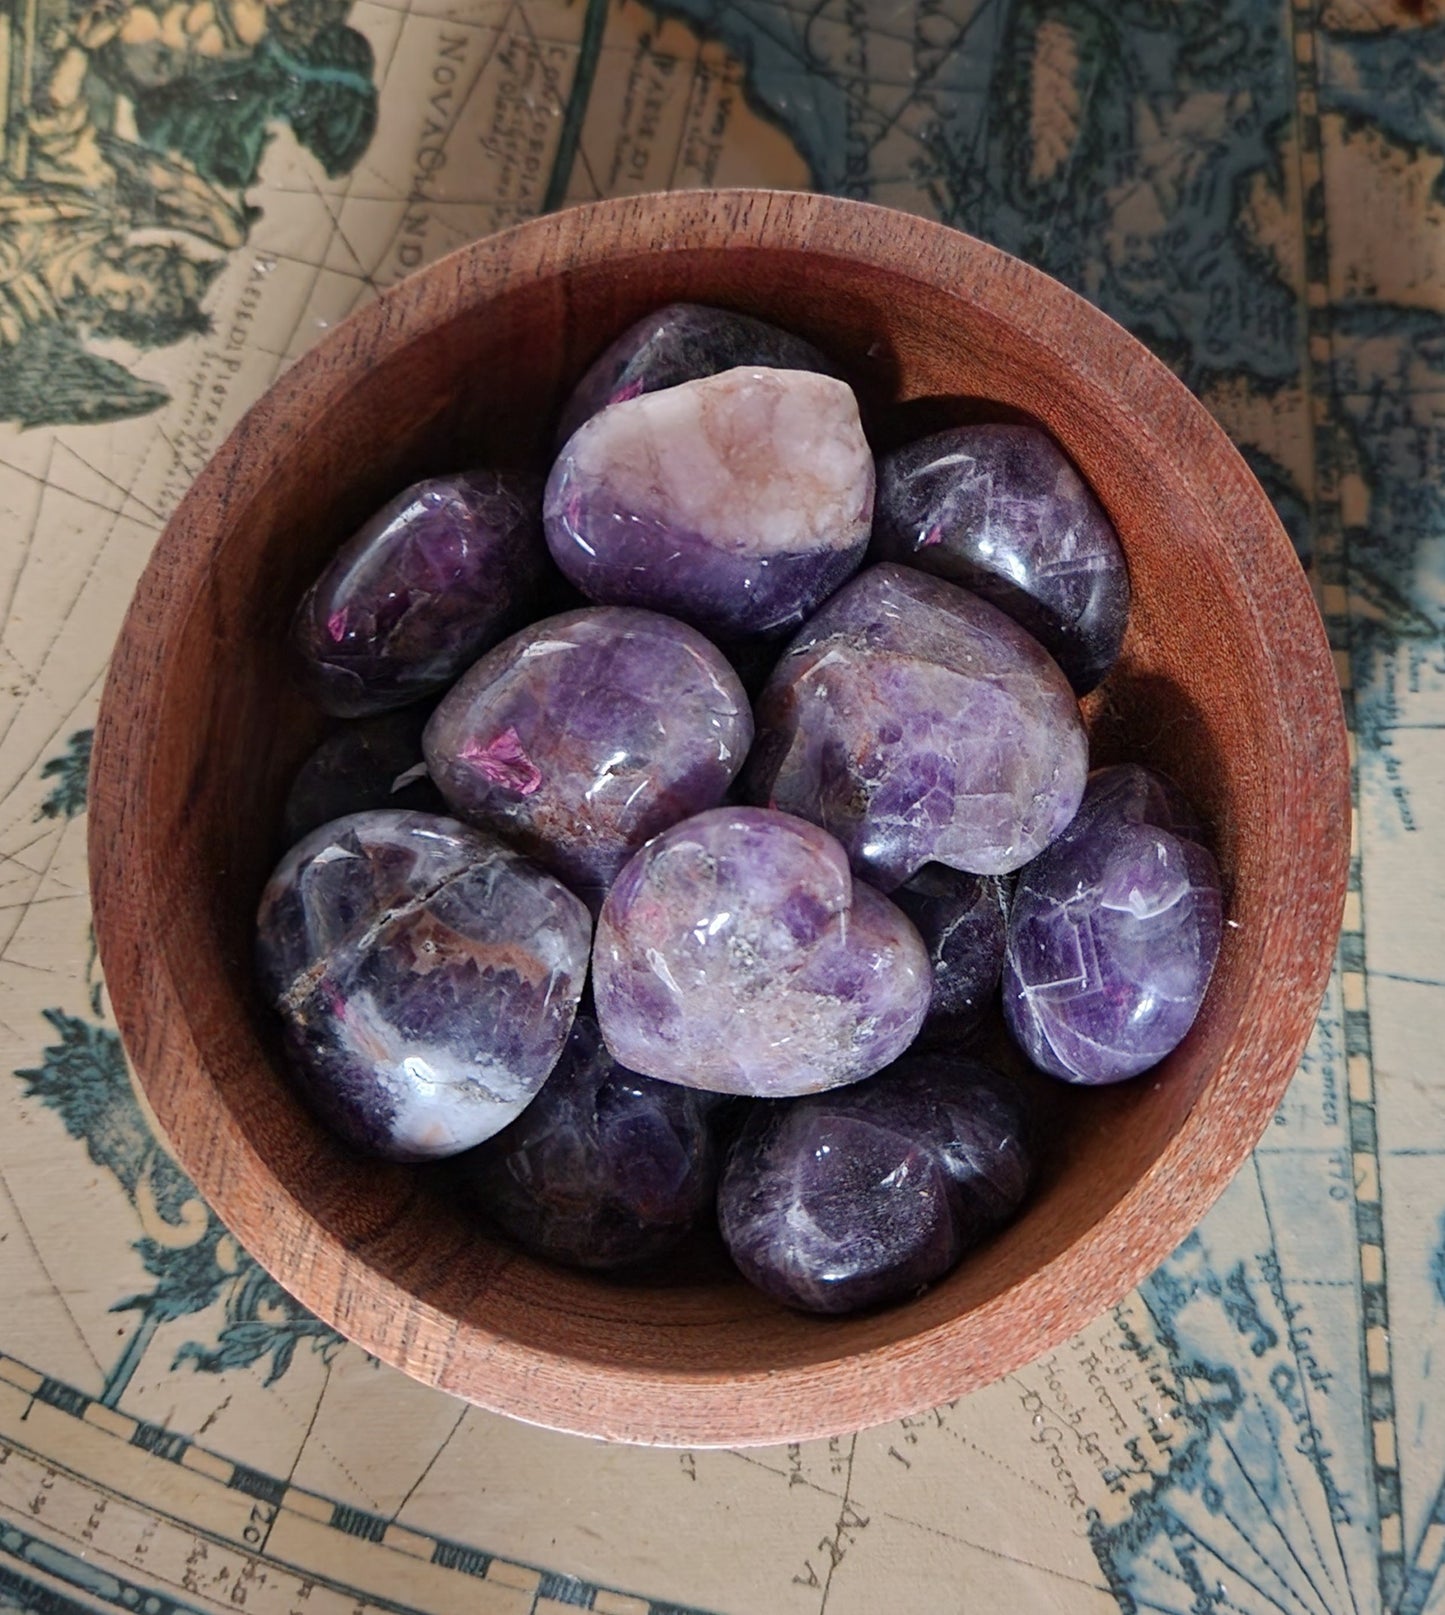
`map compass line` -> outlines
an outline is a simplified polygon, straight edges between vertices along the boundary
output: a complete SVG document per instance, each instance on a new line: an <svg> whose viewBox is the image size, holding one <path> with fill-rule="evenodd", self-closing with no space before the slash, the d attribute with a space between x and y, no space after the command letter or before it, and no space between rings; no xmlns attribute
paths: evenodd
<svg viewBox="0 0 1445 1615"><path fill-rule="evenodd" d="M1257 1555L1296 1606L1302 1610L1308 1610L1310 1606L1253 1538L1244 1524L1233 1515L1225 1505L1220 1503L1220 1516ZM1299 1557L1279 1526L1267 1512L1262 1512L1262 1519L1267 1520L1284 1543L1291 1558L1304 1575L1324 1615L1330 1615L1329 1608ZM1246 1474L1245 1478L1257 1499L1260 1495L1251 1477ZM1226 1446L1237 1464L1238 1458L1232 1445L1226 1441Z"/></svg>
<svg viewBox="0 0 1445 1615"><path fill-rule="evenodd" d="M1409 1567L1402 1596L1394 1615L1422 1615L1432 1592L1445 1567L1445 1477L1443 1477Z"/></svg>

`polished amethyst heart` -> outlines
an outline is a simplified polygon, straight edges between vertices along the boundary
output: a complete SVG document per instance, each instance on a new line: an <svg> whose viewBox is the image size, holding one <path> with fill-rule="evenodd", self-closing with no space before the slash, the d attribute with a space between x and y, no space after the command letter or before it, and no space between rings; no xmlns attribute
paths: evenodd
<svg viewBox="0 0 1445 1615"><path fill-rule="evenodd" d="M932 967L933 987L928 1017L930 1029L962 1036L977 1028L993 1005L1002 970L1006 937L1007 883L1004 879L967 874L929 863L891 894L894 902L913 921L927 949Z"/></svg>
<svg viewBox="0 0 1445 1615"><path fill-rule="evenodd" d="M565 444L548 480L544 511L547 542L560 569L585 596L600 603L641 606L674 615L708 633L726 638L783 631L796 625L861 564L872 516L874 469L853 393L841 380L799 370L735 369L612 405L586 422Z"/></svg>
<svg viewBox="0 0 1445 1615"><path fill-rule="evenodd" d="M1030 860L1062 831L1078 807L1087 773L1087 743L1076 699L1066 679L1039 643L995 607L954 585L903 566L873 566L846 585L808 622L781 659L757 705L758 740L743 779L748 799L815 821L841 840L859 873L885 890L892 890L931 861L976 874L1007 874Z"/></svg>
<svg viewBox="0 0 1445 1615"><path fill-rule="evenodd" d="M422 753L422 736L430 708L424 705L347 723L323 740L296 773L283 810L283 829L288 846L327 822L356 812L384 807L423 812L446 812L444 801L426 771Z"/></svg>
<svg viewBox="0 0 1445 1615"><path fill-rule="evenodd" d="M540 487L535 477L479 471L429 479L412 486L380 510L341 548L300 602L291 633L305 687L326 710L340 717L354 717L402 706L444 687L493 643L527 619L549 568L540 529Z"/></svg>
<svg viewBox="0 0 1445 1615"><path fill-rule="evenodd" d="M300 1088L317 1112L343 1137L368 1153L405 1161L465 1151L502 1128L531 1100L562 1052L585 978L591 927L585 906L550 875L480 833L449 818L379 809L343 818L314 831L284 857L264 890L258 917L257 961L262 988L283 1019L287 1048Z"/></svg>
<svg viewBox="0 0 1445 1615"><path fill-rule="evenodd" d="M514 1122L460 1162L467 1184L484 1211L525 1250L556 1261L585 1268L610 1269L655 1259L675 1247L713 1206L718 1162L709 1118L719 1102L713 1095L637 1075L613 1061L592 1018L579 1014L559 1062L536 1097Z"/></svg>
<svg viewBox="0 0 1445 1615"><path fill-rule="evenodd" d="M719 1189L719 1221L728 1250L746 1278L780 1302L811 1312L840 1313L908 1298L949 1271L967 1250L1012 1217L1027 1192L1033 1169L1025 1112L1015 1089L989 1067L956 1056L911 1054L867 1081L829 1093L753 1108L728 1156Z"/></svg>
<svg viewBox="0 0 1445 1615"><path fill-rule="evenodd" d="M601 1030L614 1057L631 1068L658 1078L714 1091L768 1097L788 1096L857 1081L893 1060L913 1041L923 1021L930 995L929 957L912 925L894 905L851 875L843 849L823 830L787 815L754 808L723 807L698 815L653 838L625 867L602 906L593 958L593 987Z"/></svg>
<svg viewBox="0 0 1445 1615"><path fill-rule="evenodd" d="M1020 874L1011 907L1003 985L1004 1016L1016 1041L1034 1064L1059 1078L1082 1084L1113 1083L1151 1068L1179 1044L1194 1021L1206 991L1221 941L1221 884L1214 858L1196 839L1199 823L1172 783L1138 765L1121 765L1092 775L1078 817L1061 838Z"/></svg>
<svg viewBox="0 0 1445 1615"><path fill-rule="evenodd" d="M563 410L557 441L564 444L584 421L611 404L741 366L836 373L830 361L807 341L759 319L733 311L697 304L673 303L652 312L628 327L586 370Z"/></svg>
<svg viewBox="0 0 1445 1615"><path fill-rule="evenodd" d="M1054 440L1039 428L1021 425L975 425L944 431L897 450L880 461L872 550L878 559L903 562L957 583L988 599L1027 629L1051 653L1080 695L1097 686L1118 657L1131 604L1128 571L1116 531L1091 490Z"/></svg>
<svg viewBox="0 0 1445 1615"><path fill-rule="evenodd" d="M650 837L676 822L722 801L752 742L752 712L736 675L717 649L693 629L657 613L625 608L593 608L547 618L498 645L467 672L442 701L426 730L425 749L431 774L457 816L494 831L560 874L583 893L596 892L598 902L629 856Z"/></svg>

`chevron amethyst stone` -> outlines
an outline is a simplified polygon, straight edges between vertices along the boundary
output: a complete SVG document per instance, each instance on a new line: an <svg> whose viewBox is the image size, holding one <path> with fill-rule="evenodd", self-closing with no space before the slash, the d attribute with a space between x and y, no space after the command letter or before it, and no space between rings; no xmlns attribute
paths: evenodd
<svg viewBox="0 0 1445 1615"><path fill-rule="evenodd" d="M524 1249L553 1260L586 1268L611 1269L654 1259L676 1246L712 1207L718 1173L710 1116L718 1101L710 1094L641 1076L622 1067L609 1055L593 1018L579 1014L559 1062L532 1103L512 1124L462 1160L467 1182L482 1208Z"/></svg>
<svg viewBox="0 0 1445 1615"><path fill-rule="evenodd" d="M284 833L288 846L324 823L366 809L386 807L425 812L446 812L444 801L426 771L422 753L422 736L429 713L425 705L346 723L321 742L296 773L283 812Z"/></svg>
<svg viewBox="0 0 1445 1615"><path fill-rule="evenodd" d="M577 888L602 894L629 857L645 840L677 821L721 802L752 742L752 711L736 675L718 650L693 629L656 613L625 608L591 608L548 618L503 641L470 669L443 699L426 729L425 748L431 774L457 816L490 829L552 868Z"/></svg>
<svg viewBox="0 0 1445 1615"><path fill-rule="evenodd" d="M323 825L286 854L264 890L258 917L257 963L263 991L282 1016L288 1053L301 1090L314 1108L342 1137L369 1153L403 1161L443 1156L469 1148L503 1128L531 1100L557 1061L571 1025L587 970L591 923L584 905L551 876L478 832L449 818L378 809Z"/></svg>
<svg viewBox="0 0 1445 1615"><path fill-rule="evenodd" d="M1199 821L1170 782L1132 763L1102 770L1092 775L1078 817L1063 835L1020 874L1010 912L1003 984L1004 1016L1015 1039L1035 1066L1069 1082L1104 1085L1133 1076L1157 1064L1184 1038L1200 1009L1221 941L1221 884L1214 858L1197 840Z"/></svg>
<svg viewBox="0 0 1445 1615"><path fill-rule="evenodd" d="M859 566L866 548L873 507L874 469L853 393L841 380L804 371L740 368L616 403L585 422L563 447L548 480L544 509L547 544L562 573L588 598L600 603L639 606L665 612L721 638L782 631L796 625Z"/></svg>
<svg viewBox="0 0 1445 1615"><path fill-rule="evenodd" d="M913 921L927 949L932 967L933 987L928 1018L930 1025L961 1036L976 1028L992 1006L1000 980L1005 948L1007 903L1006 882L999 878L970 875L930 862L891 894L894 902Z"/></svg>
<svg viewBox="0 0 1445 1615"><path fill-rule="evenodd" d="M868 569L836 593L789 645L756 706L758 741L744 773L748 799L809 819L841 840L858 872L887 892L931 861L976 874L1006 874L1029 861L1069 824L1081 798L1087 770L1087 743L1074 692L1046 651L1010 618L970 592L912 569L886 563Z"/></svg>
<svg viewBox="0 0 1445 1615"><path fill-rule="evenodd" d="M1026 1194L1033 1170L1025 1113L1015 1090L989 1067L954 1055L910 1055L866 1081L832 1092L754 1108L727 1157L719 1190L719 1221L731 1255L746 1278L780 1302L812 1312L839 1313L907 1298L948 1272L967 1250L1011 1218Z"/></svg>
<svg viewBox="0 0 1445 1615"><path fill-rule="evenodd" d="M766 322L741 313L698 304L673 303L648 314L624 331L588 368L571 395L561 417L557 442L564 443L584 421L608 405L741 366L835 373L834 365L809 342Z"/></svg>
<svg viewBox="0 0 1445 1615"><path fill-rule="evenodd" d="M873 546L878 559L903 562L957 583L984 597L1019 622L1051 653L1080 695L1097 686L1117 658L1127 623L1131 593L1126 563L1115 529L1093 493L1053 439L1035 426L976 425L939 432L888 455L879 463Z"/></svg>
<svg viewBox="0 0 1445 1615"><path fill-rule="evenodd" d="M477 471L430 479L412 486L377 512L338 552L301 601L291 630L304 684L319 704L337 716L354 717L403 706L445 686L492 644L523 622L548 570L540 526L540 486L531 475Z"/></svg>
<svg viewBox="0 0 1445 1615"><path fill-rule="evenodd" d="M796 818L755 808L722 807L681 822L646 844L625 867L602 906L593 958L593 988L601 1031L614 1057L630 1068L661 1079L709 1090L773 1098L825 1089L863 1078L895 1059L917 1035L929 1003L929 959L913 926L893 904L850 874L844 851L830 835Z"/></svg>

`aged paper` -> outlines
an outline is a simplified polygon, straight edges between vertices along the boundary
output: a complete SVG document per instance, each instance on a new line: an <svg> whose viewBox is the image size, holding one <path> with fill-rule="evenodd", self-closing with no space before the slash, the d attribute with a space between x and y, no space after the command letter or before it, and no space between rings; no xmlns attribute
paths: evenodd
<svg viewBox="0 0 1445 1615"><path fill-rule="evenodd" d="M1405 1615L1445 1611L1445 1401L1435 1363L1445 1332L1445 323L1445 17L1424 1L822 0L471 0L6 1L0 16L0 791L0 1609L342 1615L369 1609L503 1615L867 1615L890 1610ZM852 1439L746 1452L638 1452L556 1436L473 1411L375 1364L298 1308L237 1246L157 1142L130 1086L90 943L84 851L84 766L108 649L156 532L211 449L283 367L358 303L454 245L564 202L671 186L812 186L911 208L972 230L1062 276L1139 334L1196 389L1245 451L1310 565L1334 644L1357 747L1358 833L1338 968L1305 1064L1258 1152L1202 1227L1140 1290L1064 1348L979 1396Z"/></svg>

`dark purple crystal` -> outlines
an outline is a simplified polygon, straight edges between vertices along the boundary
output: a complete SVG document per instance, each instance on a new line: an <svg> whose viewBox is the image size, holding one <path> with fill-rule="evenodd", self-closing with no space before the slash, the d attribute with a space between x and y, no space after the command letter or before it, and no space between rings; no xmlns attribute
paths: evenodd
<svg viewBox="0 0 1445 1615"><path fill-rule="evenodd" d="M638 606L668 613L722 639L783 631L796 625L858 567L866 549L872 514L874 469L853 393L843 382L813 372L736 368L612 405L584 423L566 443L549 476L544 505L547 544L562 573L585 595L598 603Z"/></svg>
<svg viewBox="0 0 1445 1615"><path fill-rule="evenodd" d="M839 1313L908 1298L949 1271L966 1251L1013 1216L1027 1190L1033 1171L1024 1110L1015 1090L991 1068L956 1056L913 1054L864 1082L834 1092L754 1107L725 1163L718 1198L720 1227L734 1261L748 1280L787 1305L814 1312Z"/></svg>
<svg viewBox="0 0 1445 1615"><path fill-rule="evenodd" d="M657 310L632 324L587 368L563 411L557 442L564 443L584 421L608 405L741 366L835 373L835 367L809 342L746 314L697 304L673 303Z"/></svg>
<svg viewBox="0 0 1445 1615"><path fill-rule="evenodd" d="M537 1255L584 1268L611 1269L652 1259L675 1247L713 1205L717 1163L709 1116L717 1103L713 1096L632 1073L612 1060L591 1017L579 1014L557 1066L521 1116L460 1163L481 1206L518 1244Z"/></svg>
<svg viewBox="0 0 1445 1615"><path fill-rule="evenodd" d="M405 705L444 687L491 645L526 619L548 570L540 528L540 485L529 475L477 471L419 482L390 502L345 543L301 601L291 634L307 689L326 710L340 717L356 717Z"/></svg>
<svg viewBox="0 0 1445 1615"><path fill-rule="evenodd" d="M656 1078L720 1092L776 1097L814 1091L858 1080L893 1060L912 1042L922 1023L931 991L927 954L913 926L894 905L851 875L842 847L819 828L778 812L727 806L698 815L653 838L623 869L601 910L593 959L593 985L599 1023L614 1058Z"/></svg>
<svg viewBox="0 0 1445 1615"><path fill-rule="evenodd" d="M986 598L1025 627L1052 654L1080 695L1097 686L1117 658L1127 623L1131 591L1125 559L1115 529L1090 489L1053 439L1035 426L977 425L940 432L897 451L879 462L873 545L878 559L903 562L955 582Z"/></svg>
<svg viewBox="0 0 1445 1615"><path fill-rule="evenodd" d="M1121 765L1092 775L1079 814L1064 835L1020 874L1011 907L1003 985L1004 1016L1016 1041L1036 1066L1070 1082L1110 1084L1149 1069L1176 1047L1191 1027L1206 991L1221 940L1221 885L1214 858L1196 839L1198 822L1173 785L1139 765Z"/></svg>
<svg viewBox="0 0 1445 1615"><path fill-rule="evenodd" d="M472 1147L510 1122L537 1092L562 1051L585 978L591 927L587 911L555 878L466 825L425 814L379 810L346 817L317 829L284 857L264 891L258 917L257 963L262 987L284 1021L287 1047L298 1082L313 1107L343 1138L373 1154L406 1161L443 1156Z"/></svg>
<svg viewBox="0 0 1445 1615"><path fill-rule="evenodd" d="M384 807L430 813L447 811L441 795L427 773L422 754L422 735L430 708L423 706L347 723L321 743L297 772L282 813L285 837L288 846L321 825L355 812Z"/></svg>
<svg viewBox="0 0 1445 1615"><path fill-rule="evenodd" d="M1014 620L966 590L909 568L886 563L870 568L839 590L805 626L782 657L757 706L758 738L742 782L750 800L810 819L842 840L858 873L890 891L931 861L978 874L1003 874L1022 866L1059 834L1077 809L1087 772L1087 742L1074 693L1055 662Z"/></svg>
<svg viewBox="0 0 1445 1615"><path fill-rule="evenodd" d="M1005 944L1007 896L1003 879L961 873L938 864L928 864L892 893L893 901L913 921L929 953L934 981L928 1022L961 1036L977 1027L993 1003L1002 971Z"/></svg>
<svg viewBox="0 0 1445 1615"><path fill-rule="evenodd" d="M655 833L722 800L752 741L752 713L738 679L718 650L692 628L655 613L623 608L594 608L551 617L513 636L472 667L444 698L427 728L426 755L433 776L454 811L535 856L580 889L604 891L630 855Z"/></svg>

